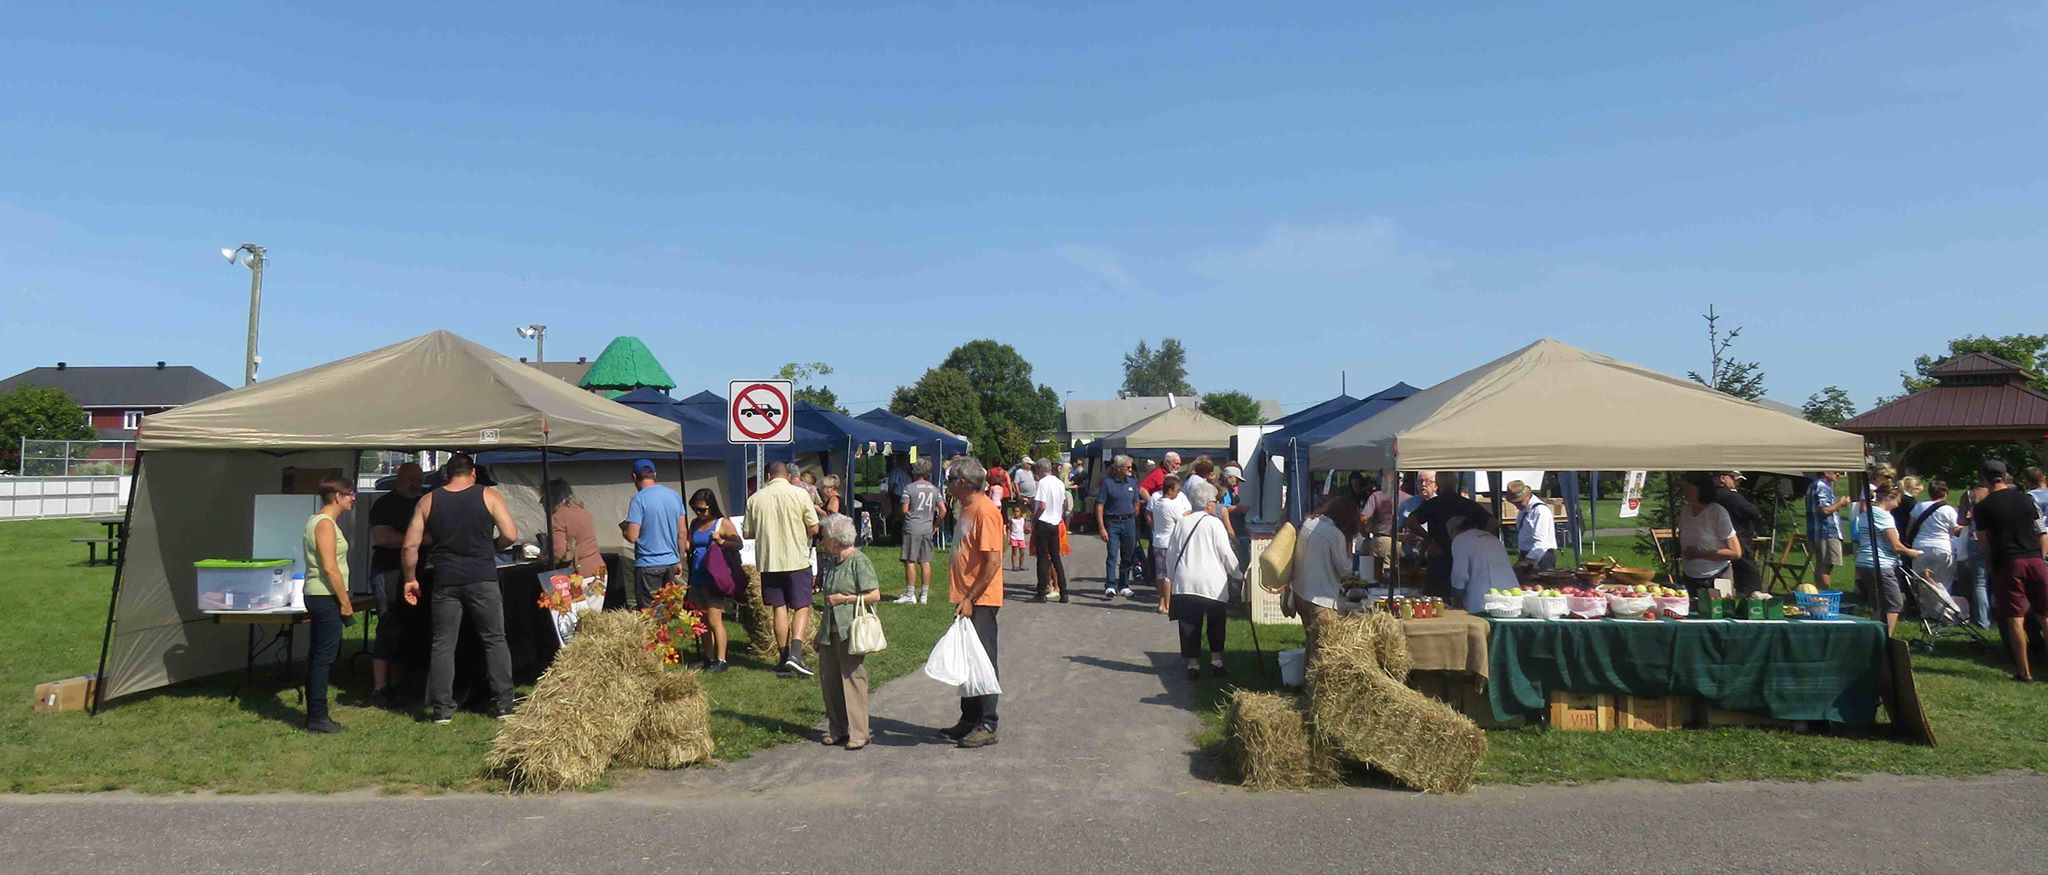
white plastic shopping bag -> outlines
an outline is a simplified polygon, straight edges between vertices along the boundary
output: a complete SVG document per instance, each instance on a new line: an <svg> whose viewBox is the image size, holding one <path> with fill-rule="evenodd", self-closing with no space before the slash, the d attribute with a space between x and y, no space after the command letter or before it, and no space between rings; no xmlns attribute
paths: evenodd
<svg viewBox="0 0 2048 875"><path fill-rule="evenodd" d="M995 669L980 641L971 621L965 618L957 618L954 624L935 646L923 669L927 676L942 683L958 687L961 697L1001 694Z"/></svg>

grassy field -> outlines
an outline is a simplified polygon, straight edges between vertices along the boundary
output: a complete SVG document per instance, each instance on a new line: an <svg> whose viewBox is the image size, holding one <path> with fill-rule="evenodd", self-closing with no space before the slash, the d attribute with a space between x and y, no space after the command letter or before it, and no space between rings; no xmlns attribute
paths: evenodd
<svg viewBox="0 0 2048 875"><path fill-rule="evenodd" d="M1876 773L1952 776L1979 775L2010 769L2048 771L2048 685L2024 685L2011 682L2007 668L1994 661L1995 637L1991 648L1976 652L1961 642L1943 642L1933 655L1914 654L1915 682L1941 745L1932 748L1891 738L1793 733L1788 731L1734 728L1664 732L1573 733L1534 728L1488 731L1489 752L1478 777L1482 782L1503 784L1576 783L1626 778L1684 782L1748 780L1816 780ZM1230 683L1205 678L1200 689L1205 724L1197 742L1214 755L1224 753L1223 722L1215 710L1232 685L1258 689L1278 688L1277 679L1260 681L1246 620L1233 620L1229 635ZM1303 646L1299 626L1261 626L1260 643L1268 653ZM1901 636L1918 639L1918 631L1901 622Z"/></svg>
<svg viewBox="0 0 2048 875"><path fill-rule="evenodd" d="M96 668L112 579L110 568L85 566L82 547L66 539L100 534L99 526L78 520L0 523L0 688L11 700L0 706L0 791L33 792L129 789L146 792L198 790L328 792L367 787L403 792L493 788L480 763L498 724L478 714L462 713L451 726L435 726L416 715L368 708L369 661L345 661L358 645L352 628L336 678L335 717L351 729L344 736L310 737L296 728L304 713L293 690L231 694L240 674L179 685L113 702L101 715L36 713L30 708L31 689L39 682L90 673ZM816 681L781 679L745 658L745 633L733 622L733 671L706 677L720 759L735 759L811 732L823 717ZM891 647L867 663L875 683L915 670L952 618L948 605L883 606ZM886 594L900 592L903 572L893 549L872 552Z"/></svg>

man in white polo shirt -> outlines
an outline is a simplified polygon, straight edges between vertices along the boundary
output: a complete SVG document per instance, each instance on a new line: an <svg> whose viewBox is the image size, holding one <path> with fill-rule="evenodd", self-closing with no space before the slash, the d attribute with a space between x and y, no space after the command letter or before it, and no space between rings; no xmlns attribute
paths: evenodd
<svg viewBox="0 0 2048 875"><path fill-rule="evenodd" d="M1555 569L1557 547L1554 512L1530 487L1520 481L1509 484L1510 494L1519 511L1517 522L1518 528L1518 549L1521 557L1518 565L1538 572Z"/></svg>
<svg viewBox="0 0 2048 875"><path fill-rule="evenodd" d="M1049 583L1061 604L1068 601L1067 587L1068 583L1060 550L1059 527L1064 518L1067 504L1066 484L1053 474L1051 459L1038 459L1034 464L1035 484L1032 496L1033 548L1038 555L1036 602L1047 602Z"/></svg>

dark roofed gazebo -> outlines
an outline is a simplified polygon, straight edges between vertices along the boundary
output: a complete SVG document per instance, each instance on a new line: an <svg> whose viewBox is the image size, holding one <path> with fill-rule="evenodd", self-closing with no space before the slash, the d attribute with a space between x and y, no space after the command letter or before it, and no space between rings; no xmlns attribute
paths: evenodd
<svg viewBox="0 0 2048 875"><path fill-rule="evenodd" d="M1890 402L1843 422L1839 428L1888 447L1901 456L1918 446L1930 443L2019 443L2039 453L2048 434L2048 395L2029 384L2037 376L2014 362L1980 351L1953 357L1927 373L1936 380L1936 385Z"/></svg>

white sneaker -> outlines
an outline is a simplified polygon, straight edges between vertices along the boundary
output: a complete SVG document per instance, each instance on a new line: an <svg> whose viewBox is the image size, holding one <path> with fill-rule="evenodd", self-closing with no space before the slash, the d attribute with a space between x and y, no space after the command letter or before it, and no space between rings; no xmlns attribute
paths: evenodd
<svg viewBox="0 0 2048 875"><path fill-rule="evenodd" d="M897 604L915 604L920 602L914 590L908 590L893 601Z"/></svg>
<svg viewBox="0 0 2048 875"><path fill-rule="evenodd" d="M1128 598L1134 597L1134 590L1128 587L1123 587L1118 593L1121 597Z"/></svg>
<svg viewBox="0 0 2048 875"><path fill-rule="evenodd" d="M927 589L919 592L916 599L916 604L924 604L928 603L929 590Z"/></svg>
<svg viewBox="0 0 2048 875"><path fill-rule="evenodd" d="M1117 593L1116 589L1113 587L1106 587L1104 591L1105 599L1112 599L1116 597Z"/></svg>

